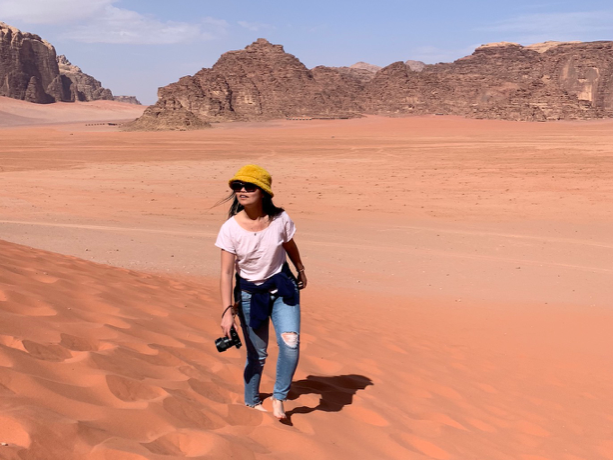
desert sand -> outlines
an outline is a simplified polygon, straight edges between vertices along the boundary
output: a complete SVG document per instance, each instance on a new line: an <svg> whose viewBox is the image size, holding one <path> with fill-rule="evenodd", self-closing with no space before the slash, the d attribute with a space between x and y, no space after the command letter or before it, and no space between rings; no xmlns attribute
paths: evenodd
<svg viewBox="0 0 613 460"><path fill-rule="evenodd" d="M613 459L613 360L613 286L613 121L522 123L441 117L389 118L220 124L198 132L124 133L109 125L87 126L86 120L117 121L136 116L111 103L106 107L81 104L65 108L62 117L49 105L30 115L21 105L0 121L0 210L0 443L0 458L122 460L200 458L280 459L401 459L574 460ZM243 406L241 376L245 348L218 354L212 342L219 336L218 251L212 244L228 206L212 206L229 193L226 180L241 166L254 161L272 172L276 204L284 206L297 224L297 240L309 275L309 287L303 291L302 357L287 407L290 417L287 424ZM273 345L261 390L269 397L274 376L275 349Z"/></svg>

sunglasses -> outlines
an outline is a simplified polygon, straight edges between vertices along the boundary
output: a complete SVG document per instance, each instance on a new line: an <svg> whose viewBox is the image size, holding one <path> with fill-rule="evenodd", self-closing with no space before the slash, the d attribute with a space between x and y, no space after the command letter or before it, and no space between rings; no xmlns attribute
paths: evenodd
<svg viewBox="0 0 613 460"><path fill-rule="evenodd" d="M244 188L246 192L250 193L256 191L258 187L256 185L249 183L239 181L235 181L230 184L231 189L235 192L239 192L240 191Z"/></svg>

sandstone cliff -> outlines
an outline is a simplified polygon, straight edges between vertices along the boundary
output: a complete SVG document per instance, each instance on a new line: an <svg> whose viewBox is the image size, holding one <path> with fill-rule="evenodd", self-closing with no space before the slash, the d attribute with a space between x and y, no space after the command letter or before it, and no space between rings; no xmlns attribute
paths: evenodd
<svg viewBox="0 0 613 460"><path fill-rule="evenodd" d="M70 94L66 89L66 85L60 75L53 46L36 35L22 32L0 21L0 95L40 103L46 103L69 100Z"/></svg>
<svg viewBox="0 0 613 460"><path fill-rule="evenodd" d="M613 42L549 42L527 46L504 42L481 46L471 55L451 63L426 65L418 61L397 62L379 70L365 63L339 68L320 66L309 70L295 57L286 53L281 46L260 39L242 50L225 53L214 66L159 89L159 102L145 111L140 123L149 129L159 123L167 127L186 119L192 127L205 126L206 122L260 120L290 117L352 117L368 114L399 116L411 114L449 114L469 117L535 121L613 117Z"/></svg>
<svg viewBox="0 0 613 460"><path fill-rule="evenodd" d="M0 96L5 96L37 103L50 103L58 101L69 102L105 99L113 100L111 91L101 87L100 82L88 75L81 72L79 68L73 65L63 56L57 57L55 49L51 44L34 34L23 32L0 21Z"/></svg>
<svg viewBox="0 0 613 460"><path fill-rule="evenodd" d="M386 115L442 113L481 118L495 118L511 120L539 121L565 119L587 119L613 116L613 91L610 84L613 74L613 42L561 43L551 43L526 46L510 43L500 43L479 47L473 54L449 64L439 64L427 66L419 73L408 69L405 63L395 63L379 71L363 92L362 103L366 112Z"/></svg>
<svg viewBox="0 0 613 460"><path fill-rule="evenodd" d="M142 105L140 101L134 96L113 96L114 101L138 105Z"/></svg>
<svg viewBox="0 0 613 460"><path fill-rule="evenodd" d="M413 71L420 72L426 67L426 64L421 61L411 60L407 60L406 62L405 60L405 65L411 70Z"/></svg>
<svg viewBox="0 0 613 460"><path fill-rule="evenodd" d="M158 102L147 109L141 118L144 126L154 125L156 119L167 119L165 113L179 110L191 113L198 119L207 122L263 120L290 117L340 117L358 116L359 107L351 101L351 88L355 86L362 92L362 87L357 79L323 67L310 71L294 56L285 52L281 45L273 45L262 38L242 50L226 52L211 68L202 69L193 76L185 76L178 81L158 90Z"/></svg>
<svg viewBox="0 0 613 460"><path fill-rule="evenodd" d="M173 130L177 131L196 130L211 127L210 123L205 121L198 117L192 112L179 105L171 107L167 104L163 106L154 105L147 108L141 117L131 122L123 124L120 128L124 131L169 131Z"/></svg>
<svg viewBox="0 0 613 460"><path fill-rule="evenodd" d="M375 75L377 71L381 69L381 67L363 62L359 62L348 67L330 67L333 69L343 74L348 75L354 78L359 80L363 84L369 82Z"/></svg>
<svg viewBox="0 0 613 460"><path fill-rule="evenodd" d="M57 56L58 67L61 75L69 79L70 83L71 101L113 100L112 92L108 89L102 87L101 83L93 77L84 73L78 66L72 65L68 59L63 55Z"/></svg>

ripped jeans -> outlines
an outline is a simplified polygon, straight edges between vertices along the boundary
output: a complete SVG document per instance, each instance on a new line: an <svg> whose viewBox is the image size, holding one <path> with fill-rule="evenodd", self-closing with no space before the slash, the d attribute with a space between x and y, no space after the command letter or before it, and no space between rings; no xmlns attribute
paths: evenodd
<svg viewBox="0 0 613 460"><path fill-rule="evenodd" d="M299 303L294 306L290 306L284 303L282 298L271 294L272 310L270 318L261 326L255 330L249 326L249 318L251 293L241 290L241 306L239 313L244 340L247 352L247 358L244 372L245 394L245 404L252 407L262 403L259 395L260 381L266 359L268 355L267 350L269 339L269 323L271 318L275 331L279 352L277 361L276 378L273 393L274 398L282 401L286 399L299 360L300 312Z"/></svg>

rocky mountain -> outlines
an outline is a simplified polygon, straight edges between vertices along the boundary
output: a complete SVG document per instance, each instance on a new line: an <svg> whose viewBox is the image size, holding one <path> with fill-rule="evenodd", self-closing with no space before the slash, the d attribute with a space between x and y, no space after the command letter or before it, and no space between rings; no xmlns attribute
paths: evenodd
<svg viewBox="0 0 613 460"><path fill-rule="evenodd" d="M78 67L74 66L63 56L57 56L54 47L48 42L42 39L37 35L21 31L0 21L0 95L37 103L87 101L103 99L112 100L113 96L110 90L103 88L99 81L81 71Z"/></svg>
<svg viewBox="0 0 613 460"><path fill-rule="evenodd" d="M420 72L424 69L426 65L425 63L421 61L411 60L407 60L406 62L405 60L405 65L411 70L413 71Z"/></svg>
<svg viewBox="0 0 613 460"><path fill-rule="evenodd" d="M81 69L77 66L72 65L68 59L63 55L57 56L58 67L61 75L67 77L71 82L71 101L113 100L113 94L109 89L103 88L100 82L90 75L83 73Z"/></svg>
<svg viewBox="0 0 613 460"><path fill-rule="evenodd" d="M67 89L65 81L61 78L57 64L55 51L52 45L37 35L22 32L0 21L0 95L33 102L46 103L58 101L69 100L70 93Z"/></svg>
<svg viewBox="0 0 613 460"><path fill-rule="evenodd" d="M498 43L481 46L471 55L449 64L439 64L427 66L419 73L409 70L404 63L395 63L381 70L365 89L362 101L365 112L387 115L440 113L460 115L469 117L535 121L613 117L613 92L610 85L613 74L613 42L591 42L587 43L551 43L526 46L510 43Z"/></svg>
<svg viewBox="0 0 613 460"><path fill-rule="evenodd" d="M361 70L365 70L373 74L374 74L380 70L382 68L379 66L360 61L350 66L351 69Z"/></svg>
<svg viewBox="0 0 613 460"><path fill-rule="evenodd" d="M172 106L166 104L162 106L157 104L147 108L142 116L131 122L123 124L121 129L124 131L169 131L173 130L177 131L196 130L212 127L210 123L197 116L192 112L180 105Z"/></svg>
<svg viewBox="0 0 613 460"><path fill-rule="evenodd" d="M142 105L140 101L134 96L114 96L113 99L118 102L127 103L137 105Z"/></svg>
<svg viewBox="0 0 613 460"><path fill-rule="evenodd" d="M202 122L262 120L290 117L355 117L364 114L399 116L413 114L450 114L468 117L536 121L613 117L613 42L549 42L527 46L511 43L495 43L481 46L471 55L450 63L426 65L418 61L396 62L373 73L373 66L362 62L350 67L316 67L309 70L294 56L285 52L281 46L260 39L242 50L225 53L214 66L159 89L157 103L144 112L141 123L150 127L162 119L164 126L187 119L192 128Z"/></svg>
<svg viewBox="0 0 613 460"><path fill-rule="evenodd" d="M357 79L363 84L364 84L370 81L381 67L363 62L359 62L348 67L333 67L331 68L343 74L348 75Z"/></svg>
<svg viewBox="0 0 613 460"><path fill-rule="evenodd" d="M141 118L143 124L148 125L158 119L169 119L163 113L177 111L186 111L207 122L264 120L299 116L340 117L358 116L359 107L351 102L350 88L355 85L362 90L359 80L324 67L309 70L294 56L285 52L281 45L274 45L263 39L259 39L242 50L226 52L211 68L204 68L192 76L188 76L158 90L158 102L146 110Z"/></svg>

